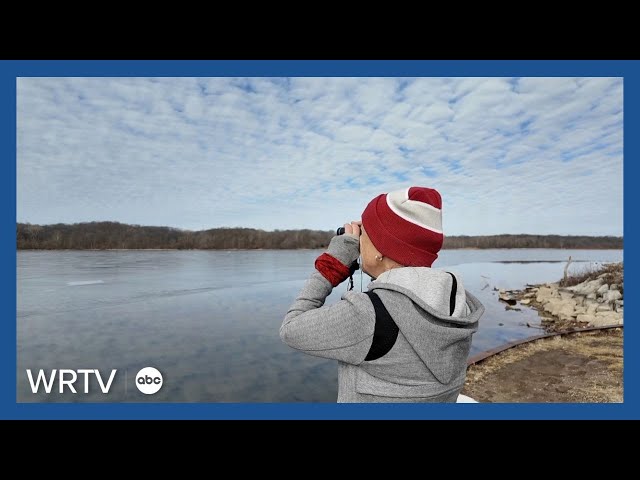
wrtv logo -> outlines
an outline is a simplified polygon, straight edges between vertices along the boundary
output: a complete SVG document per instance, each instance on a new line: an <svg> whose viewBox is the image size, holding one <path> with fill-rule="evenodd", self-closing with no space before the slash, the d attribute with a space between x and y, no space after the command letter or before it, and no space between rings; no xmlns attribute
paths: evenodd
<svg viewBox="0 0 640 480"><path fill-rule="evenodd" d="M32 393L37 394L43 392L47 394L70 392L74 394L81 393L88 394L92 391L97 391L95 379L100 390L104 394L108 394L114 383L118 369L112 369L108 374L97 369L68 369L36 370L26 369L26 374ZM135 384L140 393L147 395L152 395L158 392L163 386L163 377L160 371L153 367L145 367L138 371L135 377ZM127 373L125 369L124 393L127 394Z"/></svg>
<svg viewBox="0 0 640 480"><path fill-rule="evenodd" d="M32 393L39 393L41 386L45 393L49 394L53 392L57 392L61 394L65 392L65 387L74 394L78 393L77 386L83 393L88 394L90 390L90 377L95 376L103 394L108 394L118 370L113 368L108 378L104 377L98 369L52 369L48 374L40 368L34 378L34 374L31 369L26 369L26 372Z"/></svg>

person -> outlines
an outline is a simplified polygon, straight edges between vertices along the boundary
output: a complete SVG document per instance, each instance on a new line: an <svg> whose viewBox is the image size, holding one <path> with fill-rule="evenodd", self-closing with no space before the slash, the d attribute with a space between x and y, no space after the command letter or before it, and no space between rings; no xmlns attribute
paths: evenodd
<svg viewBox="0 0 640 480"><path fill-rule="evenodd" d="M464 289L460 276L432 266L443 244L441 195L436 189L424 187L411 187L377 196L368 204L359 220L344 225L345 233L332 237L328 249L315 260L315 269L286 313L279 332L282 341L291 347L308 354L338 361L338 402L455 402L465 382L467 362L472 336L485 309L476 297ZM334 288L351 276L359 256L362 270L373 279L366 292L348 291L333 305L323 305Z"/></svg>

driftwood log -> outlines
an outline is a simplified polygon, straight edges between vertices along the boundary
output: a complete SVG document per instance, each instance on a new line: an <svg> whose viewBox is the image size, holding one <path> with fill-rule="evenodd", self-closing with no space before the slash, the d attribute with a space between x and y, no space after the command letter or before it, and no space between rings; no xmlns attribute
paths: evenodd
<svg viewBox="0 0 640 480"><path fill-rule="evenodd" d="M569 266L572 261L572 257L570 255L567 263L564 268L564 272L563 283L566 285L568 274L568 270Z"/></svg>

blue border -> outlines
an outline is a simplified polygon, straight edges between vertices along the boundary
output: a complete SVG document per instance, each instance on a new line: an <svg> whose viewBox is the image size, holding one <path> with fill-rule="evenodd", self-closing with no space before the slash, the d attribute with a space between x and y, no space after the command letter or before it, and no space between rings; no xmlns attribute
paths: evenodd
<svg viewBox="0 0 640 480"><path fill-rule="evenodd" d="M0 418L39 419L638 419L640 349L632 348L638 338L638 327L630 315L637 310L635 269L638 258L633 248L625 249L624 256L626 271L625 290L633 293L626 295L624 404L489 404L465 405L437 404L432 405L386 404L354 405L322 404L22 404L16 403L16 251L15 236L16 214L16 77L25 76L356 76L624 76L624 129L628 134L624 139L624 190L625 202L638 168L633 159L640 157L639 132L640 63L635 61L321 61L0 61L0 146L2 150L1 195L2 200L1 275L4 316L0 336ZM634 245L636 227L624 217L625 245ZM592 192L599 196L607 192Z"/></svg>

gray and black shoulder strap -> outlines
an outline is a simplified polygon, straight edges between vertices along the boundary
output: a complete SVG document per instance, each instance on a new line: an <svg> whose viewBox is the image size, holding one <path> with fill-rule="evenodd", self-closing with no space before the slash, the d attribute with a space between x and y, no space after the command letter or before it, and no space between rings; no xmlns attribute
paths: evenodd
<svg viewBox="0 0 640 480"><path fill-rule="evenodd" d="M397 339L399 328L378 296L374 291L371 290L364 292L371 300L374 307L376 317L372 345L364 361L372 361L381 358L389 352L395 343ZM456 278L451 272L447 272L452 276L452 288L450 296L450 315L452 315L455 309L455 300L457 289L457 282Z"/></svg>

